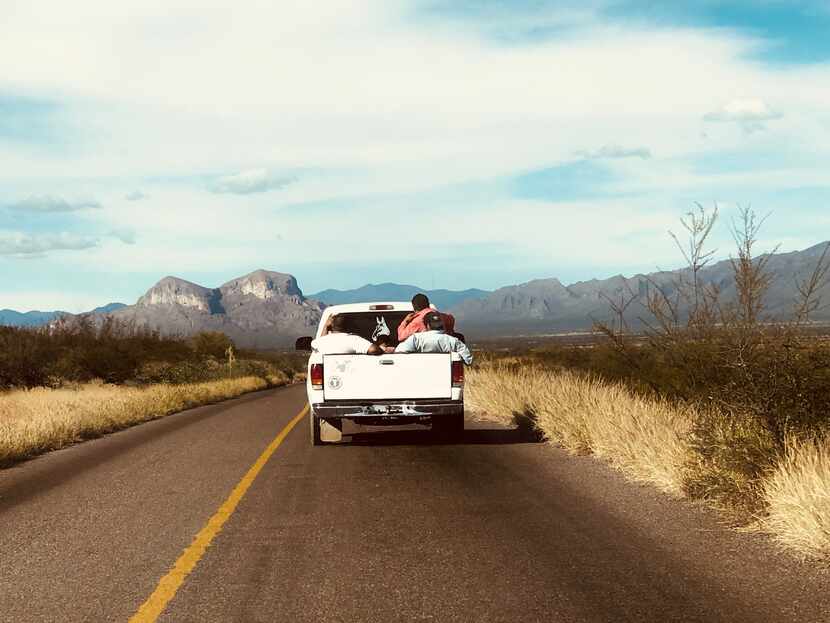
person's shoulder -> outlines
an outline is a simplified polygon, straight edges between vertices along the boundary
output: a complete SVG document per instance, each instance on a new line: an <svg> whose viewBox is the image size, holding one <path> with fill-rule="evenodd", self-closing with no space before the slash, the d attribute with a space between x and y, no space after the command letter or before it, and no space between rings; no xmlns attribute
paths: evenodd
<svg viewBox="0 0 830 623"><path fill-rule="evenodd" d="M413 333L404 339L405 340L400 341L399 346L406 345L408 346L418 342L416 341L422 338L418 337L423 335L423 333Z"/></svg>

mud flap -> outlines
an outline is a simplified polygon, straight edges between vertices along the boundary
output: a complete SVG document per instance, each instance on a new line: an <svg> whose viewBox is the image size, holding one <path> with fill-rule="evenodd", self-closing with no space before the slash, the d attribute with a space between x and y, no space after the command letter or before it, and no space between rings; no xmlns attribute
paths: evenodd
<svg viewBox="0 0 830 623"><path fill-rule="evenodd" d="M323 442L338 442L342 440L342 430L331 424L325 420L321 420L320 425L320 437Z"/></svg>

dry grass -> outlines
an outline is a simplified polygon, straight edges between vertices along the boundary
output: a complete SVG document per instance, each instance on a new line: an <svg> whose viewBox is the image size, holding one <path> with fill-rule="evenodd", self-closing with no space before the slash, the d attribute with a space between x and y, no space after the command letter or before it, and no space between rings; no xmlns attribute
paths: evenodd
<svg viewBox="0 0 830 623"><path fill-rule="evenodd" d="M284 375L273 375L266 379L251 376L179 385L158 384L141 388L91 383L60 389L38 388L0 393L0 465L6 465L45 452L196 406L212 403L271 386L286 384L290 380Z"/></svg>
<svg viewBox="0 0 830 623"><path fill-rule="evenodd" d="M824 438L802 442L789 439L785 457L764 481L763 493L769 514L762 524L779 542L806 557L830 560L830 438Z"/></svg>
<svg viewBox="0 0 830 623"><path fill-rule="evenodd" d="M803 442L789 441L785 457L777 462L771 437L752 420L716 412L704 413L637 395L620 384L599 380L584 374L517 363L503 364L489 361L468 373L466 398L469 406L483 418L510 424L518 416L530 416L547 439L575 453L592 453L605 459L634 480L651 483L667 493L707 499L719 506L733 510L739 507L764 515L763 524L776 540L790 550L805 557L830 559L830 440Z"/></svg>
<svg viewBox="0 0 830 623"><path fill-rule="evenodd" d="M635 480L652 483L664 491L676 495L682 492L684 468L691 454L688 435L695 417L692 413L674 408L663 402L644 399L633 394L620 385L602 381L567 371L555 371L532 367L506 366L495 364L471 371L468 376L467 399L473 408L484 414L496 414L496 420L509 421L517 414L528 414L534 419L546 438L575 453L592 453L607 460Z"/></svg>
<svg viewBox="0 0 830 623"><path fill-rule="evenodd" d="M773 436L755 417L739 411L730 413L710 407L707 411L699 413L691 437L693 452L684 476L684 491L689 497L705 500L740 522L750 522L764 514L765 505L762 493L764 479L774 467L781 456Z"/></svg>

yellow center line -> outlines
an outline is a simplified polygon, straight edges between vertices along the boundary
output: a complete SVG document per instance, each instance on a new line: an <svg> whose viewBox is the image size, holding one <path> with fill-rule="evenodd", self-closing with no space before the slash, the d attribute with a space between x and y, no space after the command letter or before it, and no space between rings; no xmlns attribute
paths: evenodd
<svg viewBox="0 0 830 623"><path fill-rule="evenodd" d="M172 568L159 582L155 590L132 617L129 623L151 623L155 622L175 595L186 579L196 566L212 541L220 531L267 462L298 422L307 414L309 407L307 404L280 432L263 452L212 517L196 536L190 546L185 549Z"/></svg>

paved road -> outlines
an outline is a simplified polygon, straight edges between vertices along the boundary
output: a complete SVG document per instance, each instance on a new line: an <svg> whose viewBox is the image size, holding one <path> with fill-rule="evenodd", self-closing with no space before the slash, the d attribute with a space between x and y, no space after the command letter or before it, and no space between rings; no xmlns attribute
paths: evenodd
<svg viewBox="0 0 830 623"><path fill-rule="evenodd" d="M461 444L435 444L426 430L359 434L335 446L311 448L304 420L285 438L161 614L159 621L521 621L569 622L676 621L737 622L830 621L830 578L777 553L762 537L736 533L721 526L711 512L631 484L593 458L572 458L549 446L524 440L517 433L470 422ZM129 621L276 435L304 406L303 388L294 387L254 394L221 404L196 409L42 457L0 473L0 621Z"/></svg>

